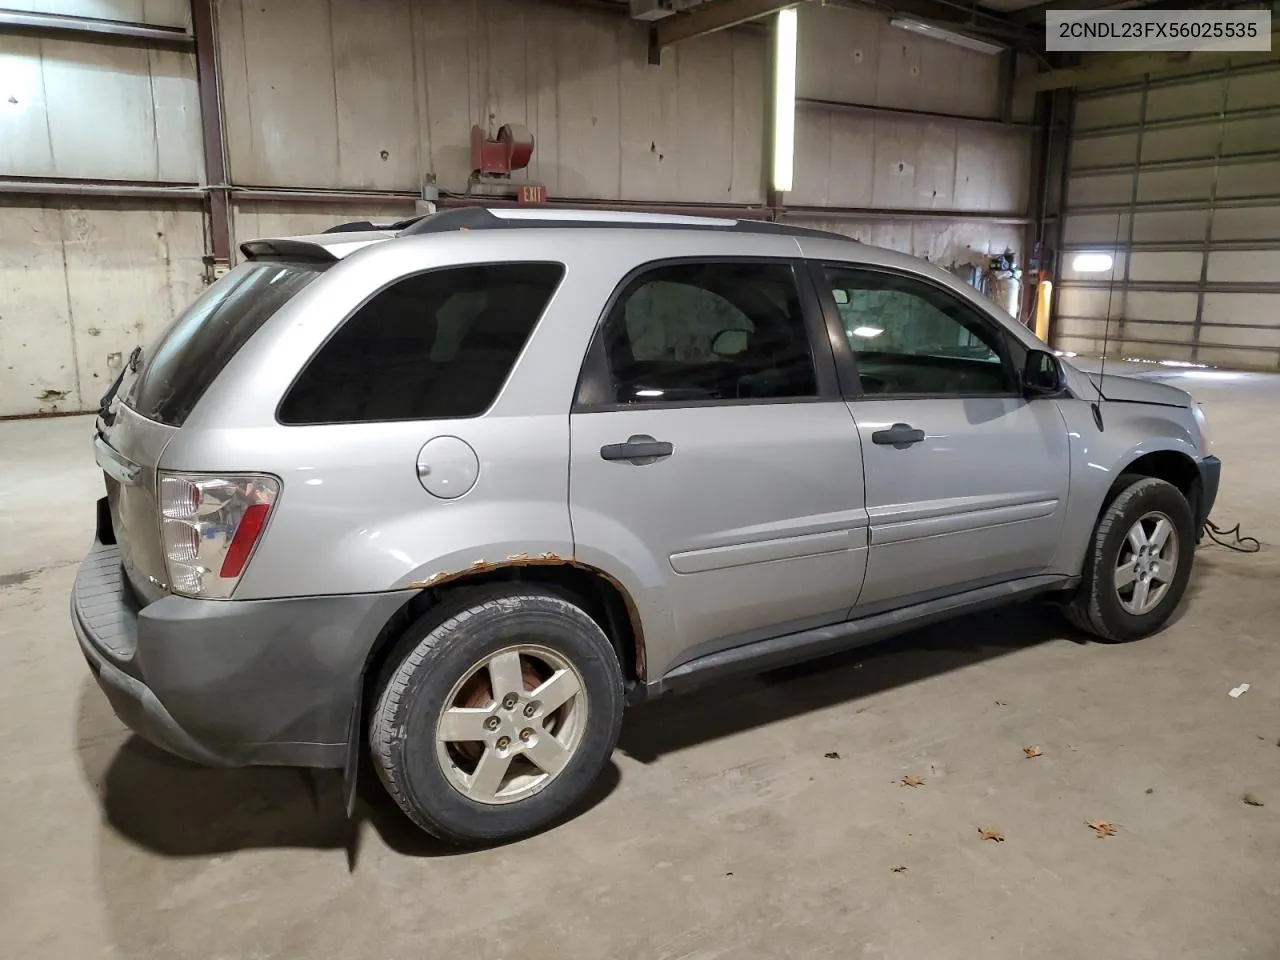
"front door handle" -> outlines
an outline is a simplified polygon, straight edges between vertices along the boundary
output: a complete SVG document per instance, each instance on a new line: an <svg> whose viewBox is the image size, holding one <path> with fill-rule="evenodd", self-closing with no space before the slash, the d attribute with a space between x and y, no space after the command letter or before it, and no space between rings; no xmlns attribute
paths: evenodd
<svg viewBox="0 0 1280 960"><path fill-rule="evenodd" d="M905 423L895 423L888 429L877 431L872 434L872 442L879 445L891 445L898 448L905 448L913 444L922 442L926 436L923 430L916 429Z"/></svg>
<svg viewBox="0 0 1280 960"><path fill-rule="evenodd" d="M607 444L600 448L600 456L607 461L628 461L638 464L647 464L672 455L674 450L673 444L657 440L649 435L633 435L626 442Z"/></svg>

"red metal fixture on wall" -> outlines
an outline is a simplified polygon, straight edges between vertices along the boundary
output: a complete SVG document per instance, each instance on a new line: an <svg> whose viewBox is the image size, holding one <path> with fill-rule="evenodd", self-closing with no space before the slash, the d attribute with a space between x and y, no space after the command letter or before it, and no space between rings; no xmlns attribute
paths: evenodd
<svg viewBox="0 0 1280 960"><path fill-rule="evenodd" d="M512 172L527 168L533 154L534 138L525 126L506 124L500 128L496 139L489 139L484 128L474 124L471 130L471 165L473 178L509 178Z"/></svg>
<svg viewBox="0 0 1280 960"><path fill-rule="evenodd" d="M533 155L534 139L529 130L521 125L506 124L500 127L496 138L490 139L485 128L475 124L471 129L471 171L466 194L506 200L514 199L518 205L541 205L547 201L546 187L535 182L513 183L511 177L514 172L527 168Z"/></svg>

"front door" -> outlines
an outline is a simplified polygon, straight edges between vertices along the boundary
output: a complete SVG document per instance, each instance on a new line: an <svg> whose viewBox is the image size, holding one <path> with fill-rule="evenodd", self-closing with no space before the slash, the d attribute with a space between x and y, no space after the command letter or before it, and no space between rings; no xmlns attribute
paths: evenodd
<svg viewBox="0 0 1280 960"><path fill-rule="evenodd" d="M992 318L941 285L907 274L830 264L817 271L831 297L852 352L858 389L849 404L861 436L870 531L868 570L858 605L861 612L918 601L992 583L1044 573L1056 551L1065 514L1070 464L1066 426L1054 401L1025 399L1017 375L1025 349Z"/></svg>
<svg viewBox="0 0 1280 960"><path fill-rule="evenodd" d="M571 425L570 503L576 558L624 580L644 622L648 677L653 680L682 661L769 635L842 620L857 597L865 567L867 531L858 432L835 383L834 364L812 292L802 293L795 264L787 260L699 260L653 264L627 280L591 348Z"/></svg>

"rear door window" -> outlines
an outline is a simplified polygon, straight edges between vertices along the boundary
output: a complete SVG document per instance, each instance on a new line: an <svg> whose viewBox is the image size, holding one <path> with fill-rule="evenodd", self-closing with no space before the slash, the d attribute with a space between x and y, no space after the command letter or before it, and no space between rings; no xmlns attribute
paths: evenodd
<svg viewBox="0 0 1280 960"><path fill-rule="evenodd" d="M407 277L382 290L346 320L307 365L280 405L279 422L292 425L477 417L492 404L565 273L561 263L506 263L439 269Z"/></svg>
<svg viewBox="0 0 1280 960"><path fill-rule="evenodd" d="M601 331L610 383L602 402L609 404L639 404L810 398L817 395L816 369L793 267L786 261L694 261L657 266L634 277L618 298Z"/></svg>
<svg viewBox="0 0 1280 960"><path fill-rule="evenodd" d="M229 361L278 309L321 274L325 265L263 261L242 263L209 288L180 315L143 356L143 367L123 397L123 402L143 417L178 428Z"/></svg>

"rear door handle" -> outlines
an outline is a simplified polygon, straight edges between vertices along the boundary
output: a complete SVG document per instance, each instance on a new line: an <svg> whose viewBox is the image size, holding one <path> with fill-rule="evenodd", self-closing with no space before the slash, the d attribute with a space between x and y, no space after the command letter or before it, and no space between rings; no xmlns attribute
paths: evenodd
<svg viewBox="0 0 1280 960"><path fill-rule="evenodd" d="M626 442L607 444L600 448L600 456L607 461L629 461L640 464L651 463L659 459L671 456L674 450L673 444L657 440L649 435L633 435Z"/></svg>
<svg viewBox="0 0 1280 960"><path fill-rule="evenodd" d="M926 436L923 430L916 429L905 423L895 423L888 429L877 431L872 434L872 442L879 445L891 445L900 448L904 448L916 443L922 442Z"/></svg>

